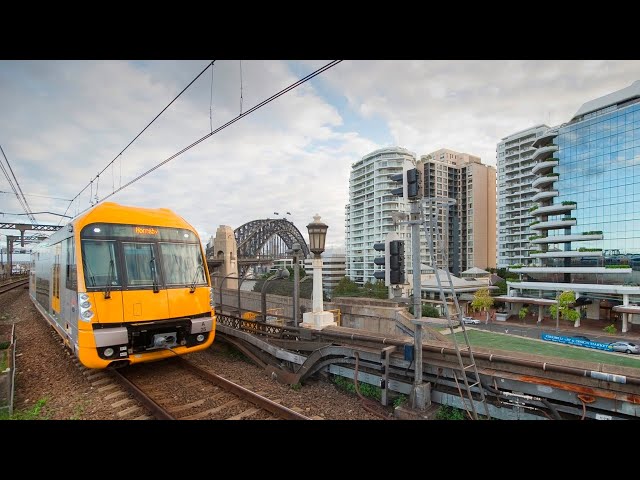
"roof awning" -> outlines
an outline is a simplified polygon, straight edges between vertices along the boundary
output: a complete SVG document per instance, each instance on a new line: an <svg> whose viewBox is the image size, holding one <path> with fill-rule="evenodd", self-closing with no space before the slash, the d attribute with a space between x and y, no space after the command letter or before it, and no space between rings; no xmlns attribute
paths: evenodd
<svg viewBox="0 0 640 480"><path fill-rule="evenodd" d="M623 313L640 314L640 306L634 305L617 305L612 308L613 311Z"/></svg>
<svg viewBox="0 0 640 480"><path fill-rule="evenodd" d="M508 303L524 303L538 305L555 305L558 301L551 299L536 298L528 297L520 297L508 296L505 295L493 297L497 301Z"/></svg>

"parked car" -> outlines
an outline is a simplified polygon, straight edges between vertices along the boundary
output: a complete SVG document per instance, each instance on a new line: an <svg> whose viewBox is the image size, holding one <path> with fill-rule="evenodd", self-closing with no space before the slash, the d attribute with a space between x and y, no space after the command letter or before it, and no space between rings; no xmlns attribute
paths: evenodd
<svg viewBox="0 0 640 480"><path fill-rule="evenodd" d="M471 317L465 316L464 317L463 315L462 320L464 324L476 325L481 323L480 320L475 319Z"/></svg>
<svg viewBox="0 0 640 480"><path fill-rule="evenodd" d="M577 335L575 336L570 337L577 340L590 341L591 341L588 337L580 335Z"/></svg>
<svg viewBox="0 0 640 480"><path fill-rule="evenodd" d="M640 354L640 346L636 344L626 341L620 341L614 342L609 344L613 351L620 352L638 354Z"/></svg>

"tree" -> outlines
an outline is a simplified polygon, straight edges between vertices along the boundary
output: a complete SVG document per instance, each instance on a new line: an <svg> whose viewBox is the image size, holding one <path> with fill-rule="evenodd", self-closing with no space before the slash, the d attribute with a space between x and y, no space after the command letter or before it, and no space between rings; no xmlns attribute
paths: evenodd
<svg viewBox="0 0 640 480"><path fill-rule="evenodd" d="M334 289L332 293L332 297L347 296L359 296L360 291L360 287L352 280L345 276L338 283Z"/></svg>
<svg viewBox="0 0 640 480"><path fill-rule="evenodd" d="M306 276L306 272L303 265L299 265L299 276L300 280L304 278ZM288 279L292 282L294 279L294 267L290 266L285 267L289 270L290 274Z"/></svg>
<svg viewBox="0 0 640 480"><path fill-rule="evenodd" d="M525 320L523 319L527 316L529 309L528 311L528 307L524 306L519 310L519 312L518 314L520 319Z"/></svg>
<svg viewBox="0 0 640 480"><path fill-rule="evenodd" d="M497 294L500 295L506 295L507 293L507 284L506 280L502 280L502 281L497 282L495 286L499 287L498 288Z"/></svg>
<svg viewBox="0 0 640 480"><path fill-rule="evenodd" d="M490 294L488 288L481 288L474 293L474 298L471 304L472 308L476 311L484 310L486 315L485 323L488 323L489 318L489 314L488 309L492 306L494 302L494 298Z"/></svg>
<svg viewBox="0 0 640 480"><path fill-rule="evenodd" d="M576 301L575 292L571 291L563 291L558 298L558 305L550 305L550 312L552 317L556 317L558 308L559 306L559 316L565 320L574 322L574 327L580 327L580 313L573 308Z"/></svg>
<svg viewBox="0 0 640 480"><path fill-rule="evenodd" d="M423 304L422 307L421 317L427 317L440 318L440 314L439 310L431 305L427 305ZM412 304L410 305L409 305L407 309L408 309L409 313L413 315L413 304Z"/></svg>

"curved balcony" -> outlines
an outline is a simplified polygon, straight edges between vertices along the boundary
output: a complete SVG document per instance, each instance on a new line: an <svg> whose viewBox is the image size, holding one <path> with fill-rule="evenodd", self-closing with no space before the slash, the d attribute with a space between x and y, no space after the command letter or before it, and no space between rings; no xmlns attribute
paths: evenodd
<svg viewBox="0 0 640 480"><path fill-rule="evenodd" d="M536 253L534 254L530 253L530 258L556 258L579 257L579 258L586 257L603 257L603 251L590 251L586 252L574 251L551 251L553 252Z"/></svg>
<svg viewBox="0 0 640 480"><path fill-rule="evenodd" d="M546 161L541 161L535 164L532 169L531 173L538 175L544 175L551 172L551 170L559 164L558 160L548 160Z"/></svg>
<svg viewBox="0 0 640 480"><path fill-rule="evenodd" d="M556 152L558 151L558 146L553 144L548 146L538 148L533 154L531 158L532 162L537 160L540 161L552 156Z"/></svg>
<svg viewBox="0 0 640 480"><path fill-rule="evenodd" d="M537 239L530 241L531 244L540 244L547 243L545 244L556 243L564 243L578 241L600 240L604 239L602 234L592 235L587 235L575 234L573 235L560 235L548 237Z"/></svg>
<svg viewBox="0 0 640 480"><path fill-rule="evenodd" d="M558 191L554 190L547 190L545 191L541 191L534 195L531 199L534 203L535 202L546 199L550 199L559 195Z"/></svg>
<svg viewBox="0 0 640 480"><path fill-rule="evenodd" d="M557 174L553 176L544 176L540 177L533 181L531 185L535 188L539 188L540 186L549 184L558 180L559 176Z"/></svg>
<svg viewBox="0 0 640 480"><path fill-rule="evenodd" d="M577 225L577 220L552 220L554 221L541 222L530 227L531 230L549 230L566 228Z"/></svg>
<svg viewBox="0 0 640 480"><path fill-rule="evenodd" d="M576 204L563 205L561 204L555 204L550 206L540 207L532 212L532 215L535 217L546 215L550 215L559 214L565 213L577 208Z"/></svg>
<svg viewBox="0 0 640 480"><path fill-rule="evenodd" d="M549 141L558 136L559 132L558 129L549 129L545 132L532 143L531 147L538 148L543 145L546 145Z"/></svg>
<svg viewBox="0 0 640 480"><path fill-rule="evenodd" d="M632 274L632 268L617 268L595 267L537 267L525 266L527 267L514 268L516 269L509 268L509 271L513 271L515 273L584 273L607 274Z"/></svg>

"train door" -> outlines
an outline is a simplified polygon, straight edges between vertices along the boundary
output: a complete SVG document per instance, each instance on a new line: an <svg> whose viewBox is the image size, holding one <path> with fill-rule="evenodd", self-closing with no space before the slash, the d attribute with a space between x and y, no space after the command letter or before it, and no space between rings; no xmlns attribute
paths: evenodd
<svg viewBox="0 0 640 480"><path fill-rule="evenodd" d="M61 243L55 244L55 249L53 262L52 269L53 269L52 276L52 308L54 316L57 317L60 315L60 273Z"/></svg>
<svg viewBox="0 0 640 480"><path fill-rule="evenodd" d="M161 264L157 244L141 242L123 242L124 266L127 286L123 293L123 313L125 322L160 320L169 318L169 312L167 292L162 276Z"/></svg>

